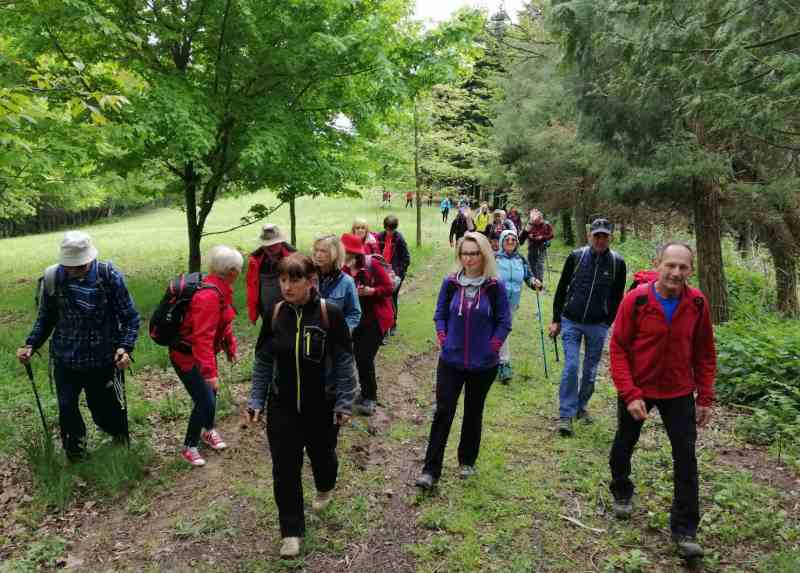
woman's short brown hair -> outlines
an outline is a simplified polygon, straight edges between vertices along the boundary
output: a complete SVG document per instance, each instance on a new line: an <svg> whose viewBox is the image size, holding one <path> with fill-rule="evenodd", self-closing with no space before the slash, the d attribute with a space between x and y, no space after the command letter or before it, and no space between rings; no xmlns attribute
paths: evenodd
<svg viewBox="0 0 800 573"><path fill-rule="evenodd" d="M287 276L291 279L312 279L318 273L312 260L309 256L299 253L293 253L283 258L282 258L277 267L277 272L279 276Z"/></svg>

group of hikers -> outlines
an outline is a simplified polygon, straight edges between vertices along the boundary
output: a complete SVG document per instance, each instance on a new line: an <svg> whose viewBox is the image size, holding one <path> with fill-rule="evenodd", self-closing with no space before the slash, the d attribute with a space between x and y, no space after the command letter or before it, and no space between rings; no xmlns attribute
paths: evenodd
<svg viewBox="0 0 800 573"><path fill-rule="evenodd" d="M398 295L410 265L409 250L395 215L388 215L380 233L371 232L365 219L355 219L348 233L317 236L308 256L297 251L274 223L262 226L258 247L247 256L246 292L248 317L253 324L261 319L246 415L250 424L266 418L266 434L272 461L274 495L279 514L282 557L297 557L305 530L301 473L305 451L309 457L316 491L311 508L319 512L331 502L338 474L337 442L339 429L355 414L373 415L378 404L375 356L397 326ZM549 336L561 338L565 360L559 388L558 434L572 437L574 421L592 424L589 406L607 333L613 324L610 346L610 374L618 394L617 429L609 456L614 516L624 520L633 514L631 459L643 425L653 407L658 408L672 447L675 485L670 526L680 556L689 559L703 557L696 535L700 517L698 474L695 447L698 429L711 421L716 360L708 303L702 293L687 283L694 269L694 250L686 243L672 240L657 248L654 268L636 276L641 282L625 293L627 268L624 259L610 248L614 228L605 217L591 222L586 245L568 254L555 292ZM441 477L446 446L460 395L464 391L464 411L457 453L459 477L466 480L476 472L486 397L496 379L507 384L513 377L508 341L524 283L538 294L544 288L544 262L553 231L538 209L530 209L527 221L521 221L516 209L491 212L484 203L474 216L463 205L451 227L450 242L455 248L455 271L442 278L433 318L440 351L436 368L436 402L423 466L415 486L430 491ZM51 334L50 353L57 391L62 444L70 461L84 456L86 430L77 404L83 389L95 424L117 441L128 440L124 408L109 381L130 364L140 320L121 273L109 263L100 262L89 235L70 230L61 242L59 264L46 269L36 323L17 357L26 365ZM214 422L219 381L217 355L223 350L230 361L238 360L232 301L233 289L244 266L244 255L229 247L216 246L207 255L208 273L188 300L169 351L170 360L193 403L181 455L193 467L207 464L198 446L219 450L227 447ZM163 305L173 295L184 277L170 283ZM527 260L517 250L528 240Z"/></svg>

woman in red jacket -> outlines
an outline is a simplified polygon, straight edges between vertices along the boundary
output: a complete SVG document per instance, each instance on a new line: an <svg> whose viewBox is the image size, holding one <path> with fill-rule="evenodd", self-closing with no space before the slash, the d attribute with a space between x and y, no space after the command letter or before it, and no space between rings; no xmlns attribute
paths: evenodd
<svg viewBox="0 0 800 573"><path fill-rule="evenodd" d="M353 222L351 229L352 233L353 234L359 237L364 245L365 253L368 254L381 254L379 245L375 234L369 231L368 222L363 218L356 218Z"/></svg>
<svg viewBox="0 0 800 573"><path fill-rule="evenodd" d="M344 272L349 274L354 278L358 292L362 313L360 322L352 334L356 364L361 388L361 394L354 404L354 411L369 416L375 412L377 399L377 384L375 372L375 357L385 334L392 325L394 320L392 297L393 286L390 278L378 259L366 254L364 246L360 238L353 234L343 234L340 239L346 253Z"/></svg>
<svg viewBox="0 0 800 573"><path fill-rule="evenodd" d="M243 258L240 253L230 247L216 246L209 253L209 275L204 278L203 285L193 296L179 331L183 344L170 349L170 359L181 381L192 399L193 405L182 451L182 458L193 466L203 466L206 462L196 448L201 440L214 450L222 450L227 446L215 428L216 398L219 380L216 354L223 349L231 363L237 360L237 344L232 329L235 311L232 305L232 287L242 270Z"/></svg>

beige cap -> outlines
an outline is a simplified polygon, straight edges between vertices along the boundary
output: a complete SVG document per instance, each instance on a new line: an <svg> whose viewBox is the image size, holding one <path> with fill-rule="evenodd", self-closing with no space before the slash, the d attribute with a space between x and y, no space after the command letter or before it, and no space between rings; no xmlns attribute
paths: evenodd
<svg viewBox="0 0 800 573"><path fill-rule="evenodd" d="M278 226L274 224L267 224L263 226L259 239L262 243L263 246L269 246L280 243L286 242L286 238L281 232Z"/></svg>
<svg viewBox="0 0 800 573"><path fill-rule="evenodd" d="M80 231L69 231L65 233L60 246L59 259L61 265L71 267L75 267L84 265L96 259L98 254L97 250L93 245L89 235Z"/></svg>

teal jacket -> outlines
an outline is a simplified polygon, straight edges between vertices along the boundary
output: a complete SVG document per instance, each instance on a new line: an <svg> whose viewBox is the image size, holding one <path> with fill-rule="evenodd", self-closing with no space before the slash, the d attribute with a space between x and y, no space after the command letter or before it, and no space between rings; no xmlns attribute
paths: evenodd
<svg viewBox="0 0 800 573"><path fill-rule="evenodd" d="M500 241L501 248L495 255L499 279L505 288L510 306L513 311L519 307L523 282L532 288L533 277L528 264L524 257L520 255L517 248L510 256L502 248L503 242L508 235L517 235L513 231L508 230L501 232Z"/></svg>

